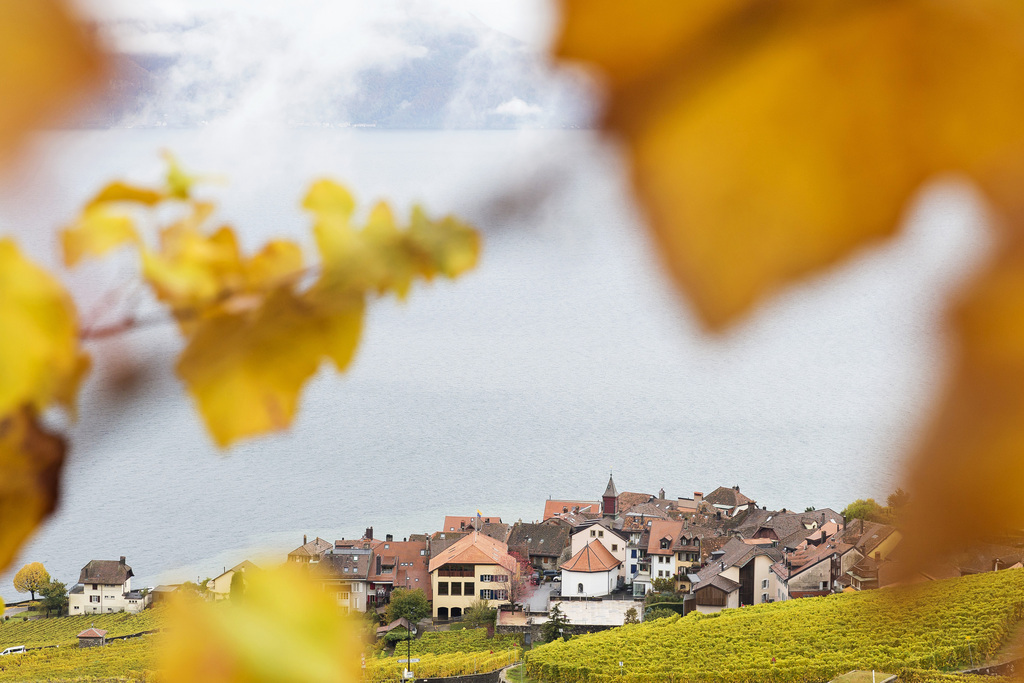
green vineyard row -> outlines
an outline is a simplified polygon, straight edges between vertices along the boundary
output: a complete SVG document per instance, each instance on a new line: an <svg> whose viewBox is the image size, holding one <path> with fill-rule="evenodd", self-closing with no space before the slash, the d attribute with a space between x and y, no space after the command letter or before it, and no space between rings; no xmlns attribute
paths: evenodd
<svg viewBox="0 0 1024 683"><path fill-rule="evenodd" d="M108 638L158 629L163 627L165 619L163 608L145 610L139 614L119 613L74 616L24 621L17 621L13 618L0 624L0 650L11 646L24 645L28 647L36 647L46 645L59 645L64 646L77 644L77 634L93 626L108 631Z"/></svg>
<svg viewBox="0 0 1024 683"><path fill-rule="evenodd" d="M156 656L153 640L160 636L153 635L111 642L101 647L80 648L75 645L41 649L0 658L0 681L33 681L122 678L126 681L147 682L157 681L157 677L153 670L156 666Z"/></svg>
<svg viewBox="0 0 1024 683"><path fill-rule="evenodd" d="M428 677L444 677L489 672L509 666L520 660L521 652L518 648L504 651L458 652L437 655L427 654L417 657L420 661L412 664L411 668L417 678ZM408 664L398 662L395 658L366 659L363 681L367 683L384 683L390 681L401 680L403 668Z"/></svg>
<svg viewBox="0 0 1024 683"><path fill-rule="evenodd" d="M684 617L671 617L544 645L529 654L526 668L531 677L550 683L662 683L799 683L828 680L853 669L896 671L907 669L952 670L985 660L996 653L1024 618L1024 569L1003 571L904 587L804 599L728 610L712 615L693 613Z"/></svg>

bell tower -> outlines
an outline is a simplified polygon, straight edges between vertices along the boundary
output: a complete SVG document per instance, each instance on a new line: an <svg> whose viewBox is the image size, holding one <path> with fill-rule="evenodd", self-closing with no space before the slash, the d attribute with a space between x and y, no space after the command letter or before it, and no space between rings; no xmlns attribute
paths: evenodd
<svg viewBox="0 0 1024 683"><path fill-rule="evenodd" d="M617 517L618 513L618 508L617 501L618 493L613 480L611 473L610 474L609 481L605 491L602 497L602 512L604 516Z"/></svg>

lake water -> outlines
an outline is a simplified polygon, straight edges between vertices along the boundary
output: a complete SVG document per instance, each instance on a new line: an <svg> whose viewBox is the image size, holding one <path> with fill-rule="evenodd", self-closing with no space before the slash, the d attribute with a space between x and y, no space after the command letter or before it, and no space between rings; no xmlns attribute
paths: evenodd
<svg viewBox="0 0 1024 683"><path fill-rule="evenodd" d="M325 370L308 386L292 430L218 452L171 370L180 344L172 325L151 327L91 346L98 368L84 391L79 422L69 428L72 445L60 510L41 528L15 563L39 561L70 586L86 561L126 555L142 586L211 576L244 559L277 563L307 535L330 539L357 536L371 524L379 537L437 530L446 514L486 513L510 521L539 519L545 497L598 497L612 468L619 489L685 495L733 484L769 507L842 506L858 496L885 496L899 480L902 453L911 445L943 380L942 299L983 257L987 245L980 212L970 192L952 181L930 187L911 212L900 240L857 256L849 265L788 292L724 336L706 337L664 279L625 186L625 167L613 149L585 131L416 131L338 130L244 131L222 128L193 131L129 130L54 133L45 137L0 188L0 233L15 234L39 261L56 263L55 231L95 189L110 178L154 179L159 172L158 150L171 147L190 168L223 174L221 216L239 228L249 249L271 236L309 237L298 202L309 181L325 174L348 183L364 203L385 196L403 209L421 200L432 213L454 212L479 224L486 240L480 268L457 282L418 286L404 305L387 298L371 307L357 360L343 377ZM88 317L119 314L100 304L108 291L132 292L130 259L87 267L65 278ZM0 595L13 600L12 571L0 578ZM128 373L135 382L110 381Z"/></svg>

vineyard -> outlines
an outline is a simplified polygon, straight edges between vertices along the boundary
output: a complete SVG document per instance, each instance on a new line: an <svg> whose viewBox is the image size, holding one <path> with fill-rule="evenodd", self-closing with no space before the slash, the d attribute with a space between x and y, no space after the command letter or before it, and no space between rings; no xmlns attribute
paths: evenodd
<svg viewBox="0 0 1024 683"><path fill-rule="evenodd" d="M521 654L519 649L472 652L456 652L437 655L431 654L423 654L417 658L421 660L410 666L417 678L426 677L445 677L493 671L510 665L520 660ZM398 681L402 679L402 670L407 664L398 662L395 657L367 659L363 679L364 683L384 683L390 681Z"/></svg>
<svg viewBox="0 0 1024 683"><path fill-rule="evenodd" d="M162 609L146 609L139 614L119 613L84 615L25 621L10 620L0 624L0 650L11 646L24 645L31 648L46 645L77 646L77 634L91 626L108 631L107 637L110 638L158 629L164 625L164 614Z"/></svg>
<svg viewBox="0 0 1024 683"><path fill-rule="evenodd" d="M520 636L504 635L495 635L493 639L487 638L487 629L483 628L457 630L428 632L418 639L413 640L411 644L411 651L414 656L426 654L440 655L459 652L466 653L482 651L495 651L519 648L521 644ZM406 644L402 641L395 649L396 656L404 657L406 652Z"/></svg>
<svg viewBox="0 0 1024 683"><path fill-rule="evenodd" d="M690 683L799 683L828 680L853 669L896 671L909 669L954 670L988 659L1000 649L1024 617L1024 570L1008 570L906 587L796 600L730 610L711 615L692 613L684 617L672 617L547 644L530 653L526 667L530 677L550 683L616 682L629 683L679 682Z"/></svg>
<svg viewBox="0 0 1024 683"><path fill-rule="evenodd" d="M107 679L114 678L132 682L155 681L157 676L151 671L156 667L153 639L160 636L152 635L111 642L101 647L79 648L75 645L48 648L0 658L0 681L58 680L100 678Z"/></svg>

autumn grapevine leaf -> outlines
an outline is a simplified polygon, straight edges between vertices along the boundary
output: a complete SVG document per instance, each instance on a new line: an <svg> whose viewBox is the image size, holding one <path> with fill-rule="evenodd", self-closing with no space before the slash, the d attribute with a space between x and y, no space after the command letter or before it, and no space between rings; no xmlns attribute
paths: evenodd
<svg viewBox="0 0 1024 683"><path fill-rule="evenodd" d="M605 128L625 141L635 188L669 271L707 326L719 330L784 285L844 258L859 248L895 233L914 193L937 174L955 172L971 180L989 200L1003 241L1002 252L959 303L952 321L959 337L957 367L943 406L910 469L911 490L919 517L910 541L937 553L988 534L1024 529L1024 328L1024 263L1020 250L1024 146L1024 6L1014 0L703 0L681 3L664 0L563 0L564 24L555 51L558 57L590 67L609 92Z"/></svg>
<svg viewBox="0 0 1024 683"><path fill-rule="evenodd" d="M341 372L349 366L358 345L367 299L389 293L404 298L415 280L457 276L476 265L480 239L471 227L449 216L435 221L414 207L407 228L399 225L386 203L374 205L364 225L353 225L354 199L345 188L328 179L314 182L302 204L312 214L319 259L307 264L297 242L274 239L252 256L243 255L232 227L212 224L213 204L192 198L194 180L171 157L164 187L144 188L118 181L105 187L87 204L80 217L62 233L68 265L129 245L140 253L142 276L158 299L167 305L187 343L175 367L192 395L215 441L224 448L238 439L288 427L294 418L302 388L325 360ZM154 246L139 236L134 217L165 204L176 204L183 212L180 219L160 229Z"/></svg>

